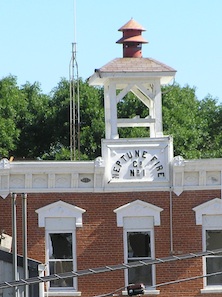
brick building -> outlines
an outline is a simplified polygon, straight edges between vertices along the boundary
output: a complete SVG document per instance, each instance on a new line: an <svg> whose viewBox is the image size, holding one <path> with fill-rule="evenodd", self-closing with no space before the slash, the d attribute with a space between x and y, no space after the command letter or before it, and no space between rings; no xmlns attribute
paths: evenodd
<svg viewBox="0 0 222 297"><path fill-rule="evenodd" d="M169 83L175 76L176 70L154 59L142 57L142 44L147 42L142 36L144 28L132 19L120 29L124 36L117 42L123 44L123 58L115 59L95 71L89 79L89 85L104 86L105 120L106 135L102 142L101 158L88 162L11 162L6 159L0 161L0 207L2 214L0 218L0 228L6 230L7 234L12 235L12 205L10 193L17 193L16 206L17 217L16 221L18 254L22 254L23 250L22 243L23 193L27 193L27 245L28 257L41 262L42 273L46 275L114 265L135 261L152 259L216 249L222 247L222 224L221 175L222 159L196 160L184 160L178 156L173 156L173 138L163 135L162 124L161 85ZM222 270L222 255L213 255L157 264L78 277L50 281L40 288L40 296L79 296L88 297L108 293L120 288L118 295L127 295L126 286L130 283L142 282L146 287L145 294L151 296L158 295L162 297L176 296L181 297L199 297L205 294L210 297L222 296L222 275L217 275L159 287L155 285L170 281L194 277ZM149 111L149 116L145 118L121 119L117 117L117 103L129 92L133 92ZM149 127L151 138L129 139L119 138L118 127Z"/></svg>

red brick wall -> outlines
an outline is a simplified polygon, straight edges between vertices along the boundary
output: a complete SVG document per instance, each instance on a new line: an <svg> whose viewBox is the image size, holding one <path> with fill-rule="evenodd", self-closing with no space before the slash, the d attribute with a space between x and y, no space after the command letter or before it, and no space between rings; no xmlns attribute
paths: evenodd
<svg viewBox="0 0 222 297"><path fill-rule="evenodd" d="M170 255L170 197L169 192L134 192L130 193L72 193L28 194L28 256L44 263L45 259L45 240L44 236L45 232L44 228L38 228L38 217L34 210L60 200L77 206L87 210L83 215L83 228L77 228L77 262L78 270L105 266L119 264L124 261L123 252L123 229L116 224L116 214L112 211L120 206L135 200L139 199L165 209L161 213L161 226L155 226L155 245L156 257L165 257ZM220 197L220 191L191 191L184 192L178 197L173 194L173 249L175 254L182 254L202 251L202 230L201 226L196 226L195 218L195 214L192 208L216 197ZM78 289L82 292L82 296L85 297L111 292L116 289L124 286L124 275L123 271L116 271L97 275L81 277L78 280ZM178 261L156 265L157 284L173 280L202 275L202 259L192 259L194 260ZM201 297L200 290L203 286L203 279L160 287L160 297L176 296L179 297ZM8 234L11 234L11 200L9 196L4 200L0 198L0 209L2 214L0 217L0 229L5 229ZM21 204L22 200L19 194L17 200L18 253L22 254L22 208ZM218 296L218 294L208 294L209 297Z"/></svg>

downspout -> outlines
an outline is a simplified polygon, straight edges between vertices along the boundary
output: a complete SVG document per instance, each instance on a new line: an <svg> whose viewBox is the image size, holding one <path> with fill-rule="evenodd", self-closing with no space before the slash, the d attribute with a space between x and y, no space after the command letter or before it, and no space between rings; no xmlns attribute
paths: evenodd
<svg viewBox="0 0 222 297"><path fill-rule="evenodd" d="M15 193L11 193L12 203L12 238L13 256L13 274L15 282L17 279L18 281L18 271L17 254L17 232L16 215L16 199L17 195ZM14 287L14 297L17 297L18 295L18 288L16 287Z"/></svg>
<svg viewBox="0 0 222 297"><path fill-rule="evenodd" d="M23 263L24 279L27 279L28 277L28 266L27 249L27 194L23 193L22 196L22 219L23 237ZM25 285L24 288L24 297L28 297L29 296L28 289L29 289L28 285Z"/></svg>
<svg viewBox="0 0 222 297"><path fill-rule="evenodd" d="M173 235L173 199L172 195L173 191L173 162L170 162L170 178L169 176L170 182L169 180L170 184L169 203L169 207L170 207L169 211L170 221L170 255L173 255L174 253Z"/></svg>
<svg viewBox="0 0 222 297"><path fill-rule="evenodd" d="M221 184L221 200L222 198L222 169L221 172L221 182L220 180Z"/></svg>
<svg viewBox="0 0 222 297"><path fill-rule="evenodd" d="M170 255L173 255L174 254L173 241L173 204L172 191L172 187L170 184Z"/></svg>

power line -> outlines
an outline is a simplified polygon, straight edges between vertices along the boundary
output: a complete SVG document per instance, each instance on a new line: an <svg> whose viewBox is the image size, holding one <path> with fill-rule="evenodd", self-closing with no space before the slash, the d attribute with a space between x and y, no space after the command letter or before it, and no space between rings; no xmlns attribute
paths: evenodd
<svg viewBox="0 0 222 297"><path fill-rule="evenodd" d="M95 296L92 297L104 297L111 296L116 293L120 291L121 291L126 288L125 286L120 288L119 288L111 292L99 295Z"/></svg>
<svg viewBox="0 0 222 297"><path fill-rule="evenodd" d="M154 285L155 286L151 286L151 288L155 288L168 285L175 284L183 282L190 281L202 278L207 277L213 276L220 275L222 274L222 271L218 272L216 272L204 275L197 276L193 277L186 278L173 281L171 281ZM104 297L111 296L116 293L120 291L121 291L126 288L125 286L120 288L119 288L111 292L95 296L92 297Z"/></svg>
<svg viewBox="0 0 222 297"><path fill-rule="evenodd" d="M196 276L182 279L171 281L163 283L157 284L154 286L151 287L159 287L168 285L175 284L183 282L190 281L202 278L207 277L213 276L220 275L222 274L222 271L217 272L211 273L209 274Z"/></svg>
<svg viewBox="0 0 222 297"><path fill-rule="evenodd" d="M222 249L218 249L216 250L208 251L195 253L191 253L182 255L175 255L162 258L158 258L149 260L138 261L116 265L107 266L95 268L83 270L68 272L40 277L38 276L26 279L15 280L13 281L0 283L0 289L25 285L37 284L43 282L47 282L56 280L61 279L77 277L102 273L120 270L133 268L151 265L170 262L174 261L190 259L210 255L214 255L220 253L222 253Z"/></svg>

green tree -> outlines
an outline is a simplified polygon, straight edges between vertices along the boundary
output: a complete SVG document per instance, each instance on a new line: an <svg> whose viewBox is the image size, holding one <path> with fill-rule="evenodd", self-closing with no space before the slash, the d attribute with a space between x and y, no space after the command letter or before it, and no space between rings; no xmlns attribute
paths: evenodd
<svg viewBox="0 0 222 297"><path fill-rule="evenodd" d="M221 105L217 105L217 101L208 96L202 101L198 100L195 93L195 89L188 86L180 87L177 83L173 86L168 86L163 88L163 119L164 135L173 135L175 155L180 155L187 159L198 158L221 157L221 117L222 110ZM103 89L89 87L87 83L80 80L80 99L81 121L81 134L80 138L81 144L81 159L93 159L101 154L100 148L101 139L104 135ZM69 82L63 79L55 90L52 98L55 114L55 124L56 130L54 131L55 141L52 147L53 158L68 158L69 146ZM132 118L138 115L143 118L150 114L147 107L137 98L131 93L128 93L118 104L118 118ZM119 128L118 131L121 137L129 138L138 137L149 137L149 129L145 128Z"/></svg>
<svg viewBox="0 0 222 297"><path fill-rule="evenodd" d="M101 156L101 139L104 138L105 134L104 106L103 101L103 89L89 86L87 82L80 81L80 99L81 121L81 132L80 136L81 150L81 154L88 157L90 159L95 159L96 157Z"/></svg>
<svg viewBox="0 0 222 297"><path fill-rule="evenodd" d="M79 82L79 90L80 98L79 96L80 108L80 159L82 160L93 159L96 157L101 155L101 138L104 137L104 120L103 97L103 90L89 86L88 83L80 79ZM43 155L43 159L69 159L70 157L69 149L70 145L70 100L69 81L63 78L52 92L51 105L53 112L53 126L52 130L53 138L51 144L51 148L47 153ZM76 124L75 129L77 134L78 126L77 128L78 123L75 121ZM78 140L78 136L76 134L76 144ZM79 154L77 150L77 157ZM77 101L76 106L77 108Z"/></svg>
<svg viewBox="0 0 222 297"><path fill-rule="evenodd" d="M199 108L198 112L200 125L200 128L202 132L202 142L198 149L202 158L215 158L222 157L222 105L218 104L218 100L213 98L209 95L199 102Z"/></svg>
<svg viewBox="0 0 222 297"><path fill-rule="evenodd" d="M20 91L17 85L17 81L16 77L12 76L8 76L0 80L0 154L1 158L4 157L10 157L10 156L15 148L20 135L20 129L16 126L17 121L21 116L21 111L23 110L24 102L23 98L20 95Z"/></svg>
<svg viewBox="0 0 222 297"><path fill-rule="evenodd" d="M195 89L188 86L181 87L177 84L173 86L163 88L163 129L165 135L172 135L174 140L174 151L175 155L180 155L186 159L218 157L222 157L220 145L222 140L221 125L221 118L222 106L217 104L217 100L213 99L209 96L199 102L195 94Z"/></svg>
<svg viewBox="0 0 222 297"><path fill-rule="evenodd" d="M13 156L16 158L29 158L34 159L40 156L44 151L49 149L51 141L50 122L50 97L42 94L39 83L31 84L27 82L23 87L18 87L17 82L17 78L13 76L9 76L0 80L0 153L1 157L5 156L8 157Z"/></svg>
<svg viewBox="0 0 222 297"><path fill-rule="evenodd" d="M17 120L17 126L20 131L20 136L17 142L17 147L14 153L15 156L34 159L39 157L46 151L48 151L51 144L52 138L52 111L50 105L51 100L49 96L43 94L40 87L39 83L30 84L29 81L20 88L20 97L23 98L24 103L23 108L20 112L20 115Z"/></svg>
<svg viewBox="0 0 222 297"><path fill-rule="evenodd" d="M70 104L69 81L63 78L48 96L42 93L39 83L30 84L29 82L18 88L16 76L9 76L0 80L0 157L8 157L12 155L18 158L64 160L70 160L70 110ZM185 159L200 158L213 158L222 156L222 105L209 95L200 101L196 98L195 89L188 86L182 87L176 85L163 87L163 127L164 135L173 135L175 155L182 155ZM101 155L101 140L104 136L105 129L104 122L103 89L89 86L87 82L79 79L80 123L80 154L77 150L77 155L82 160L91 160ZM132 118L139 115L142 119L149 115L149 111L145 105L130 92L118 104L118 118ZM149 137L149 128L123 128L118 130L121 138L139 137ZM76 136L77 143L79 138Z"/></svg>

